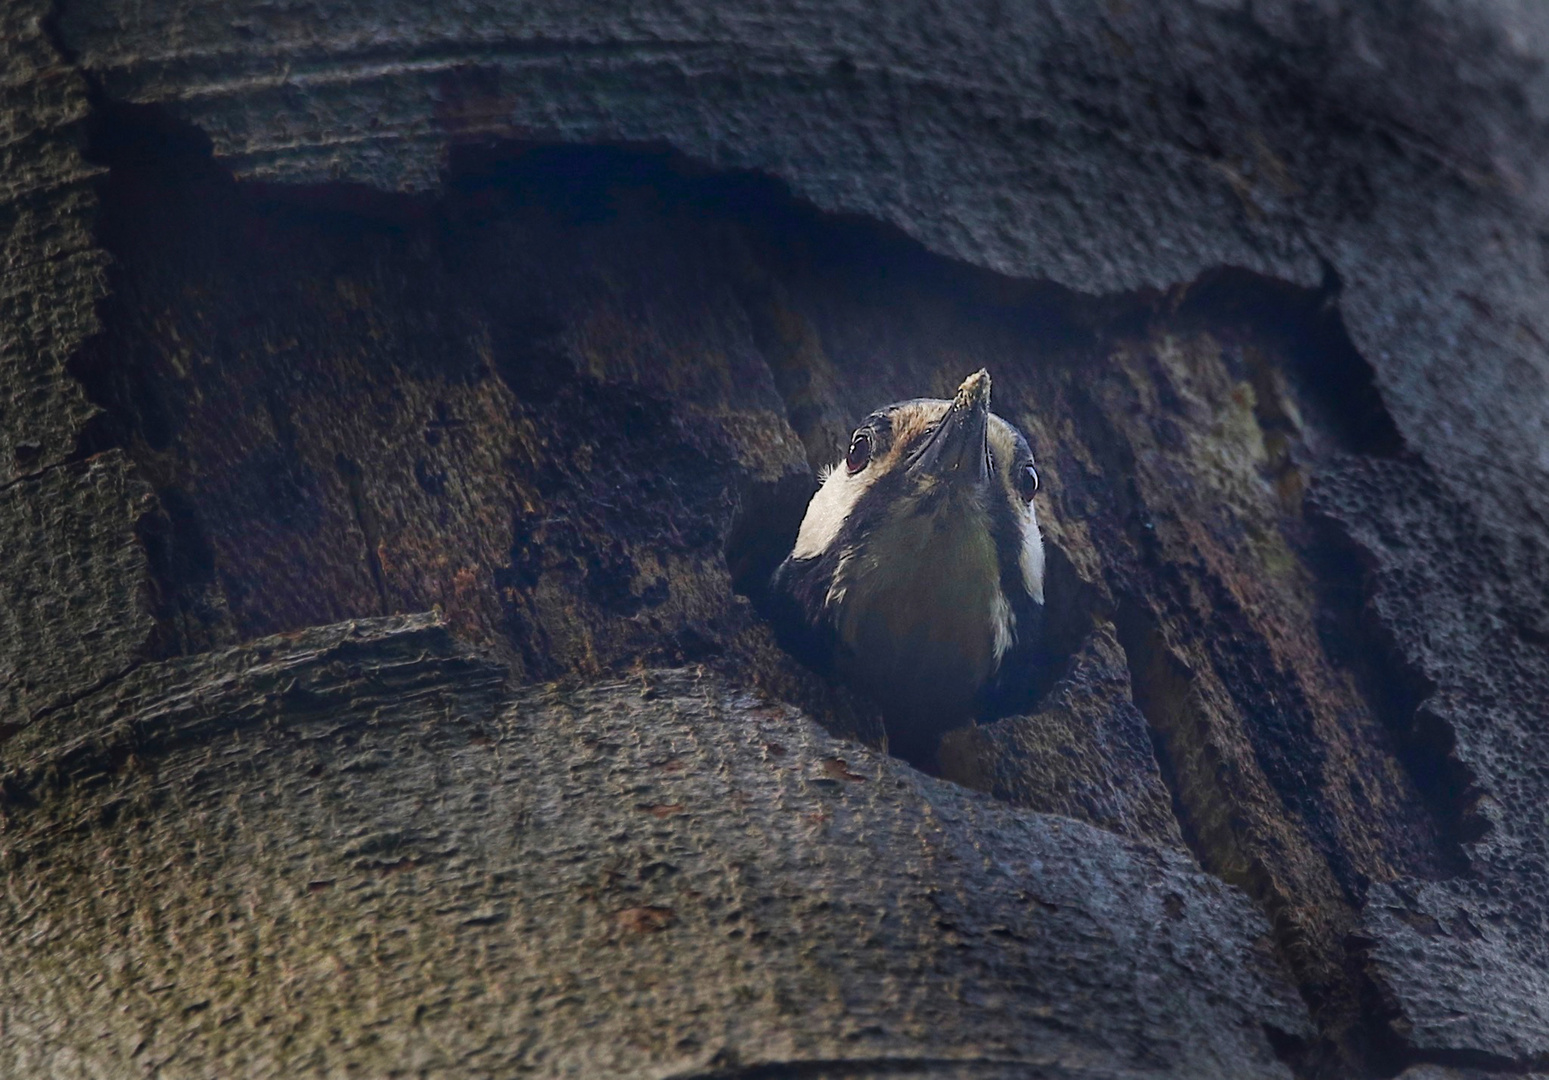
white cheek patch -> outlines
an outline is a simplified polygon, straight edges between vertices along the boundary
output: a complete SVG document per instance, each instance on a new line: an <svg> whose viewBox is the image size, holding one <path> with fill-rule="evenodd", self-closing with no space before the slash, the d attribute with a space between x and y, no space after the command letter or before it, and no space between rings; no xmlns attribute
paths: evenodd
<svg viewBox="0 0 1549 1080"><path fill-rule="evenodd" d="M991 613L993 628L993 656L994 664L997 668L1006 652L1010 650L1015 641L1016 616L1001 590L997 587L994 596Z"/></svg>
<svg viewBox="0 0 1549 1080"><path fill-rule="evenodd" d="M843 604L848 591L848 575L853 552L847 549L841 556L834 573L830 587L825 597L824 604L825 608L834 607Z"/></svg>
<svg viewBox="0 0 1549 1080"><path fill-rule="evenodd" d="M1022 547L1019 560L1024 586L1029 595L1041 605L1044 601L1045 555L1039 527L1032 507L1028 505L1024 527Z"/></svg>
<svg viewBox="0 0 1549 1080"><path fill-rule="evenodd" d="M857 502L877 477L877 469L867 469L853 476L840 464L827 470L819 489L810 502L802 522L791 557L797 559L815 558L830 548Z"/></svg>
<svg viewBox="0 0 1549 1080"><path fill-rule="evenodd" d="M1021 499L1011 475L1012 466L1018 459L1018 445L1021 439L1014 428L1003 419L992 414L989 435L992 452L996 461L1005 463L1000 472L1000 481L1004 486L1005 496L1014 508L1022 530L1022 542L1018 559L1023 585L1028 595L1041 605L1044 601L1045 554L1034 505Z"/></svg>

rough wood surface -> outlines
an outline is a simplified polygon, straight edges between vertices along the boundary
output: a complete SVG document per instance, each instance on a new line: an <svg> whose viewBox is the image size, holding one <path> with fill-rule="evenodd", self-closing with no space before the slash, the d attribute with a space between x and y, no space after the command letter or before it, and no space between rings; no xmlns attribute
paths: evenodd
<svg viewBox="0 0 1549 1080"><path fill-rule="evenodd" d="M104 254L91 237L91 217L96 203L90 181L97 171L82 158L80 145L88 114L86 79L62 58L42 22L51 10L46 2L8 3L0 14L0 175L0 419L0 485L38 473L65 460L75 451L79 426L94 412L78 382L65 376L65 364L96 326L93 304L101 296Z"/></svg>
<svg viewBox="0 0 1549 1080"><path fill-rule="evenodd" d="M757 3L340 5L26 0L0 15L0 583L0 693L10 904L0 1056L45 1073L194 1075L216 1064L303 1072L657 1070L752 1077L799 1057L813 1076L884 1072L1076 1075L1466 1076L1549 1068L1549 826L1549 437L1549 24L1530 2L1210 2L769 7ZM945 391L982 364L1039 457L1051 551L1052 659L1016 713L966 735L946 771L988 792L969 795L870 756L876 718L779 649L760 581L788 543L813 479L857 416L887 399ZM648 990L634 953L556 1000L616 1025L603 1035L478 982L495 923L434 937L451 913L542 889L488 877L470 836L528 789L571 798L581 831L614 821L613 788L574 776L576 720L637 730L603 769L616 787L662 784L643 748L691 740L723 771L694 794L725 812L692 820L693 849L741 852L776 905L762 935L727 944L684 896L611 908L610 939L647 948L683 993ZM768 794L772 767L737 740L776 717L803 732L796 760L830 764L838 847L888 881L922 864L918 815L952 805L951 844L994 853L1002 869L961 870L958 914L835 941L847 974L815 975L806 935L860 909L802 907L860 864L818 863L779 816L747 817L728 775ZM365 816L433 803L462 855L374 878L408 944L364 944L337 887L295 895L285 850L342 860L354 817L244 817L327 794L281 731L314 729L329 761L356 729L374 750L346 775ZM995 933L1016 876L1114 897L1101 941L1061 901L1035 941ZM1176 966L1151 908L1160 881L1209 900L1182 917L1209 959ZM123 886L128 935L100 897L103 849L126 880L166 873L159 891ZM228 973L285 955L285 972L247 989L279 1003L248 1011ZM1074 1013L1039 995L1072 956L1085 962ZM518 754L522 776L474 764L473 731ZM283 996L295 984L349 1009L334 1029ZM350 650L403 674L356 699ZM404 955L370 990L348 983L349 962ZM172 962L204 974L187 994L139 971ZM433 608L444 618L348 631L349 621ZM745 966L693 982L681 968L703 952ZM618 680L646 669L666 696L637 701ZM558 946L533 956L553 977L585 967ZM924 912L923 879L894 889L901 911ZM288 943L291 907L315 900L310 931ZM554 942L593 918L552 907ZM732 988L757 984L760 1010L726 1008ZM881 1020L845 1029L846 993ZM185 798L160 769L206 777ZM732 880L710 859L692 889ZM204 827L241 843L211 855ZM507 853L558 851L518 836Z"/></svg>
<svg viewBox="0 0 1549 1080"><path fill-rule="evenodd" d="M881 1075L1283 1077L1263 1025L1303 1034L1304 1008L1282 981L1249 902L1176 854L1157 851L1075 822L1015 810L828 735L807 718L700 673L650 670L578 690L501 691L502 669L461 651L434 619L415 617L349 623L142 668L6 748L4 842L2 1061L8 1075L294 1076L298 1074L635 1076Z"/></svg>
<svg viewBox="0 0 1549 1080"><path fill-rule="evenodd" d="M145 657L156 627L147 598L149 561L135 527L154 510L150 487L134 477L123 455L114 451L90 462L66 464L0 489L0 631L0 740L31 724L39 716L126 673Z"/></svg>

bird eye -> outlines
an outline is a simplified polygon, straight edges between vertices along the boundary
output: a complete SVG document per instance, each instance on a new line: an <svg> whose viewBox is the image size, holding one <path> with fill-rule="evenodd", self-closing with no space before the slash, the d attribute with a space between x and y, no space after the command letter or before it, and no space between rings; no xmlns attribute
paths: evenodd
<svg viewBox="0 0 1549 1080"><path fill-rule="evenodd" d="M872 438L869 432L860 429L854 435L846 456L846 467L849 474L853 475L863 470L871 460L872 452Z"/></svg>
<svg viewBox="0 0 1549 1080"><path fill-rule="evenodd" d="M1039 478L1035 468L1032 463L1027 463L1018 471L1016 479L1018 492L1025 502L1031 502L1039 488Z"/></svg>

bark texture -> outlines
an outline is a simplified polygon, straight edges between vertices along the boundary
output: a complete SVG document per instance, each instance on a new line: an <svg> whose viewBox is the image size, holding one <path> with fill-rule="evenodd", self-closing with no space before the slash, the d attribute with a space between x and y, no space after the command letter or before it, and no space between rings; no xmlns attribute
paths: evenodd
<svg viewBox="0 0 1549 1080"><path fill-rule="evenodd" d="M21 0L0 16L0 588L0 956L0 1059L14 1075L1379 1077L1431 1080L1549 1071L1549 17L1527 0L969 4L304 4ZM886 400L945 392L981 364L1038 456L1051 557L1049 659L1017 710L948 740L935 778L886 757L870 709L787 654L763 585L854 418Z"/></svg>
<svg viewBox="0 0 1549 1080"><path fill-rule="evenodd" d="M1125 1061L1122 1076L1276 1074L1258 1024L1300 1027L1301 1002L1265 991L1273 962L1246 897L1198 873L1192 862L1065 819L1019 813L835 740L791 708L767 704L711 675L653 670L575 690L501 691L502 670L453 647L444 627L424 616L344 624L143 668L13 746L10 793L31 799L29 842L12 844L7 972L54 968L46 982L10 982L9 1073L53 1073L66 1061L86 1072L281 1076L352 1069L374 1075L714 1075L768 1061L801 1061L806 1072L886 1073L901 1044L921 1069L963 1076L1093 1075L1092 1063ZM50 839L61 831L94 833L75 863ZM1155 977L1172 966L1198 973L1182 990ZM227 864L219 874L197 853L211 847ZM166 1017L177 1016L185 1029L166 1039Z"/></svg>

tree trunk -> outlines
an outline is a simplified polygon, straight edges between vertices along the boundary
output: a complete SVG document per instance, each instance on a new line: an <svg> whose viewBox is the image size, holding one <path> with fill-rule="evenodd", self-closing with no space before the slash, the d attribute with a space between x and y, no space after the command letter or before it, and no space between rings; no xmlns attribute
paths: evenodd
<svg viewBox="0 0 1549 1080"><path fill-rule="evenodd" d="M1386 1077L1426 1080L1549 1071L1549 19L1529 4L1487 0L1445 9L1408 0L767 7L756 3L216 5L190 0L15 0L0 18L0 373L0 1071L13 1076ZM1050 562L1047 673L1015 712L949 735L932 776L888 756L870 707L787 654L765 584L854 420L882 402L948 392L980 365L1037 454Z"/></svg>

